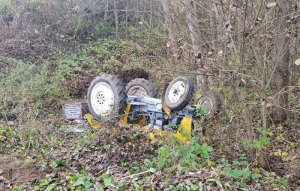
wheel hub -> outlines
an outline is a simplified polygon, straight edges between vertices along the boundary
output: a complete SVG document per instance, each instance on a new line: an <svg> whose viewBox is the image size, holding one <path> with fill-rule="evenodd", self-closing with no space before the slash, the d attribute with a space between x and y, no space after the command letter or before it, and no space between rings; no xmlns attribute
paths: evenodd
<svg viewBox="0 0 300 191"><path fill-rule="evenodd" d="M140 86L135 86L131 87L128 91L128 95L132 95L142 97L148 97L148 93L147 93L146 89Z"/></svg>
<svg viewBox="0 0 300 191"><path fill-rule="evenodd" d="M103 82L96 84L93 88L91 95L91 104L94 110L98 115L102 116L106 116L110 114L112 112L114 103L114 94L112 88L107 83Z"/></svg>
<svg viewBox="0 0 300 191"><path fill-rule="evenodd" d="M204 110L205 114L206 115L210 114L212 109L212 105L213 105L211 100L206 98L203 98L198 101L198 106L199 106Z"/></svg>
<svg viewBox="0 0 300 191"><path fill-rule="evenodd" d="M179 81L177 82L171 87L168 97L171 103L175 103L179 101L184 94L185 90L186 86L185 88L185 83L183 81Z"/></svg>

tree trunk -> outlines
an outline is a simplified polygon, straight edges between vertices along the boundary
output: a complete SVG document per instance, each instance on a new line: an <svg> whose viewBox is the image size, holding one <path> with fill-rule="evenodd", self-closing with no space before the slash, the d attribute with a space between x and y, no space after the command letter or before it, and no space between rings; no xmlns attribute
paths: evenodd
<svg viewBox="0 0 300 191"><path fill-rule="evenodd" d="M201 73L207 73L207 67L201 62L202 56L201 45L204 41L205 40L201 37L201 33L199 31L199 26L198 22L196 5L194 0L184 0L184 4L186 9L186 20L190 33L192 43L192 47L194 55L196 59L196 63L198 66L198 71ZM208 85L208 79L206 75L198 75L197 78L197 85L204 95L206 91L207 93Z"/></svg>
<svg viewBox="0 0 300 191"><path fill-rule="evenodd" d="M119 24L118 11L117 4L117 0L115 0L113 1L114 5L114 11L115 25L115 30L116 38L118 38L118 32Z"/></svg>
<svg viewBox="0 0 300 191"><path fill-rule="evenodd" d="M289 73L290 51L290 35L288 35L288 30L290 25L287 21L288 17L285 16L292 12L291 6L290 4L286 4L285 0L281 0L279 3L279 15L283 16L280 22L281 29L278 31L278 35L276 40L277 44L277 55L279 56L277 65L275 69L274 81L275 83L276 91L280 93L277 101L278 105L275 109L273 113L273 122L284 122L287 118L287 114L286 110L288 107L288 94L285 90L288 85L289 77Z"/></svg>
<svg viewBox="0 0 300 191"><path fill-rule="evenodd" d="M199 27L198 25L198 21L195 3L194 0L184 0L184 2L186 10L186 21L188 25L190 33L192 44L193 51L194 55L196 58L201 59L202 56L201 49L200 45L202 41L200 34L198 31Z"/></svg>
<svg viewBox="0 0 300 191"><path fill-rule="evenodd" d="M104 22L108 21L107 20L108 14L109 3L109 0L106 0L105 10L104 15Z"/></svg>
<svg viewBox="0 0 300 191"><path fill-rule="evenodd" d="M174 59L178 59L179 55L179 50L176 39L175 28L173 22L173 18L171 10L171 5L170 0L164 0L163 3L163 8L165 15L164 13L165 21L165 26L168 32L168 35L170 43L170 47L174 57L176 58Z"/></svg>

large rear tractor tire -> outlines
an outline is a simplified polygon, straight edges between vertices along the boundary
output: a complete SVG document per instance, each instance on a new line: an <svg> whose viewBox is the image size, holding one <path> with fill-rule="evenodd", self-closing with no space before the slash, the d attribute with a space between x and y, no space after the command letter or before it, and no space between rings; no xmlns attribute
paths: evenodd
<svg viewBox="0 0 300 191"><path fill-rule="evenodd" d="M145 79L141 78L137 78L132 80L127 84L126 89L126 91L127 95L143 97L151 97L153 98L157 96L157 92L153 84L149 81Z"/></svg>
<svg viewBox="0 0 300 191"><path fill-rule="evenodd" d="M113 75L103 74L103 75L96 77L91 83L88 90L87 99L89 110L95 119L107 118L116 117L123 114L127 101L127 97L124 83L120 79Z"/></svg>
<svg viewBox="0 0 300 191"><path fill-rule="evenodd" d="M193 96L194 91L194 87L193 83L190 78L186 77L182 77L180 76L171 81L166 90L164 94L164 102L167 107L172 111L178 111L186 107L189 103Z"/></svg>

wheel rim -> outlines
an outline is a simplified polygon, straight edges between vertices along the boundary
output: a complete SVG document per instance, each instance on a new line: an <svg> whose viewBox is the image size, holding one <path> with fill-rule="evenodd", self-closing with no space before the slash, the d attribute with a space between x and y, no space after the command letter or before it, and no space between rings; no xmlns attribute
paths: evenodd
<svg viewBox="0 0 300 191"><path fill-rule="evenodd" d="M106 116L110 114L113 110L114 100L114 94L112 89L109 84L102 82L100 82L94 86L92 91L91 94L91 105L96 114L100 116Z"/></svg>
<svg viewBox="0 0 300 191"><path fill-rule="evenodd" d="M169 101L173 104L178 102L181 99L185 92L186 86L184 82L183 81L179 81L175 83L174 83L170 89L169 94L168 92L168 97Z"/></svg>
<svg viewBox="0 0 300 191"><path fill-rule="evenodd" d="M210 114L213 107L213 103L212 103L211 99L209 99L204 97L199 100L197 105L202 108L205 114L206 115Z"/></svg>
<svg viewBox="0 0 300 191"><path fill-rule="evenodd" d="M130 88L127 93L129 95L143 97L149 97L148 93L147 93L146 89L140 86L134 86Z"/></svg>

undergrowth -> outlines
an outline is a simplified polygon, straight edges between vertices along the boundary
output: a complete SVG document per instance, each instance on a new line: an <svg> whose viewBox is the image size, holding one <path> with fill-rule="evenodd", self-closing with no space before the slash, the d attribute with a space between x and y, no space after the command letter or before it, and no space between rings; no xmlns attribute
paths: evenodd
<svg viewBox="0 0 300 191"><path fill-rule="evenodd" d="M241 190L266 189L287 190L288 180L286 177L281 177L257 167L253 166L245 155L232 161L224 160L226 159L215 160L212 156L217 154L212 147L205 143L200 143L197 138L193 138L189 144L181 144L175 140L169 143L165 143L158 148L154 154L149 154L148 158L136 164L124 161L124 158L119 158L113 166L112 163L110 168L99 169L97 174L90 166L92 164L97 166L94 160L103 162L100 166L106 164L101 157L93 154L101 150L102 156L115 151L117 144L110 145L110 147L106 149L107 144L99 144L97 140L102 133L95 131L87 131L79 136L75 136L70 134L67 139L66 134L47 133L47 139L45 136L45 129L41 128L30 128L19 130L12 128L8 128L0 127L0 138L1 148L0 152L9 153L27 153L33 159L38 157L38 167L51 170L48 175L38 181L34 186L34 190L61 190L67 188L71 190L86 190L90 189L101 190L167 190L171 191L180 190L205 190L209 189L226 190ZM123 143L130 144L134 147L140 147L139 143L135 143L133 138ZM13 190L28 190L23 186L15 186ZM65 149L73 151L62 155L58 153ZM106 141L111 142L115 140L112 134ZM74 160L84 161L83 165L77 162L73 164ZM73 158L74 156L81 156L82 159ZM82 156L84 153L92 156ZM119 132L123 134L124 130ZM77 167L74 173L74 167Z"/></svg>

